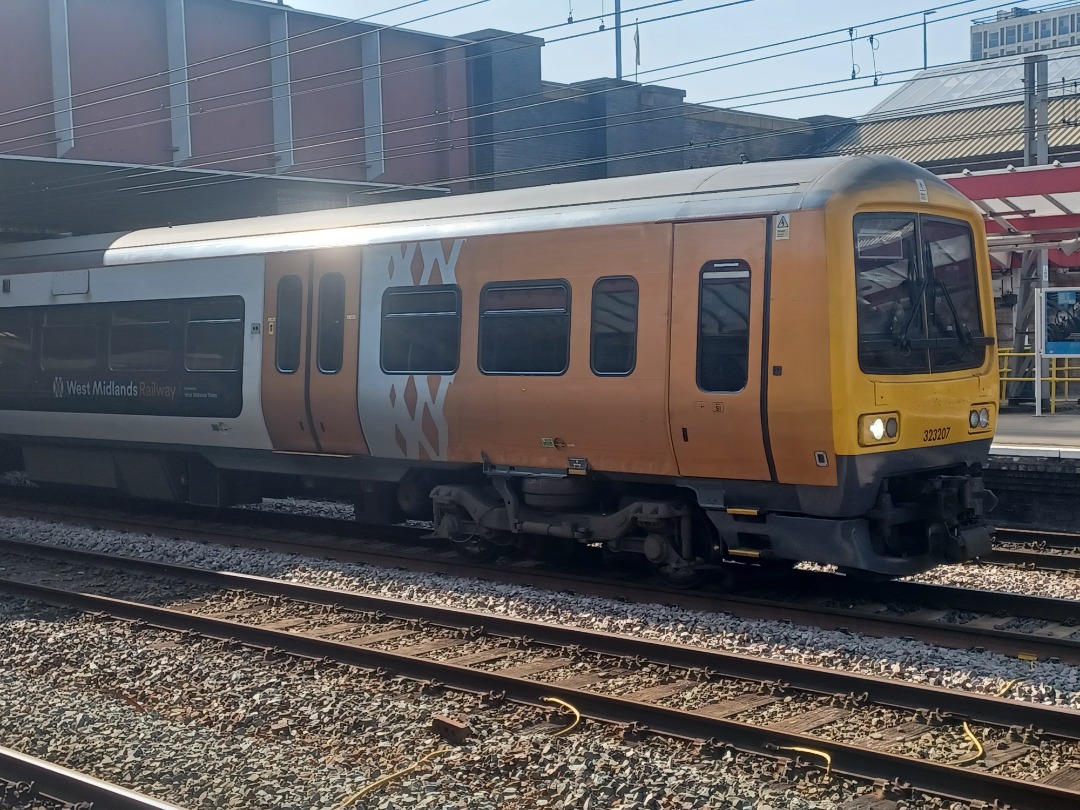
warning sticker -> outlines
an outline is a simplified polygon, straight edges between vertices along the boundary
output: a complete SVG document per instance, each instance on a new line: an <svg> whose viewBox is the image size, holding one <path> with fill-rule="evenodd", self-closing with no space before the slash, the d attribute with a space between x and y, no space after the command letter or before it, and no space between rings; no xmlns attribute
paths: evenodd
<svg viewBox="0 0 1080 810"><path fill-rule="evenodd" d="M790 236L790 218L788 214L780 214L776 216L774 239L779 240L788 240Z"/></svg>
<svg viewBox="0 0 1080 810"><path fill-rule="evenodd" d="M919 197L920 202L928 202L928 195L927 188L925 182L921 179L917 179L916 181L918 189Z"/></svg>

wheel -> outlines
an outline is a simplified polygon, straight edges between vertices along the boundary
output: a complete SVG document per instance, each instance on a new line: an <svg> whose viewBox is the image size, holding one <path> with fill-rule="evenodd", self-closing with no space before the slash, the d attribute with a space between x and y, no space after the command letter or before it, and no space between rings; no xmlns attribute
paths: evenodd
<svg viewBox="0 0 1080 810"><path fill-rule="evenodd" d="M692 515L692 550L694 557L689 568L672 566L664 563L651 564L654 574L670 586L681 589L687 589L699 587L713 579L721 571L722 547L714 528L711 523L700 510L695 509Z"/></svg>
<svg viewBox="0 0 1080 810"><path fill-rule="evenodd" d="M453 537L452 541L455 551L462 557L472 562L482 563L491 562L497 559L502 554L502 547L477 535L473 535L466 537Z"/></svg>

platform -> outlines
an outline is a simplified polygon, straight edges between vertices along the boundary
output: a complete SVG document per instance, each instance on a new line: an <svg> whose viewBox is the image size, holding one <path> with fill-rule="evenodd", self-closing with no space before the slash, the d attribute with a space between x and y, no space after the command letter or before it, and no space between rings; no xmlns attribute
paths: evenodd
<svg viewBox="0 0 1080 810"><path fill-rule="evenodd" d="M1080 460L1080 411L1036 416L1032 413L1003 413L999 415L997 428L990 456L1030 457L1035 458Z"/></svg>

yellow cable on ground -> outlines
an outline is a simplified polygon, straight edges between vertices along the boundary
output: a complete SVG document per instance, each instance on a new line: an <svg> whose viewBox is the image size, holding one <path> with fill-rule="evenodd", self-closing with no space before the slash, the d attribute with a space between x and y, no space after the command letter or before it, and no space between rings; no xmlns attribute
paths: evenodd
<svg viewBox="0 0 1080 810"><path fill-rule="evenodd" d="M995 694L996 696L1001 697L1005 696L1014 686L1025 679L1019 677L1011 680L1003 686L1001 690Z"/></svg>
<svg viewBox="0 0 1080 810"><path fill-rule="evenodd" d="M398 778L415 770L431 758L450 752L452 748L444 748L429 753L410 766L370 783L338 805L338 810L344 810L355 803L359 799Z"/></svg>
<svg viewBox="0 0 1080 810"><path fill-rule="evenodd" d="M568 733L576 727L581 722L581 714L575 707L564 701L558 698L552 697L542 697L542 701L553 703L563 707L571 711L575 716L574 722L571 725L552 734L552 738L558 737Z"/></svg>
<svg viewBox="0 0 1080 810"><path fill-rule="evenodd" d="M973 744L976 750L973 754L957 761L952 764L956 765L965 765L979 760L984 756L985 750L981 743L972 731L967 721L963 721L963 726L965 735Z"/></svg>
<svg viewBox="0 0 1080 810"><path fill-rule="evenodd" d="M793 746L794 747L779 747L778 750L785 750L814 755L823 758L826 764L825 778L828 778L831 771L831 755L826 752L810 748Z"/></svg>

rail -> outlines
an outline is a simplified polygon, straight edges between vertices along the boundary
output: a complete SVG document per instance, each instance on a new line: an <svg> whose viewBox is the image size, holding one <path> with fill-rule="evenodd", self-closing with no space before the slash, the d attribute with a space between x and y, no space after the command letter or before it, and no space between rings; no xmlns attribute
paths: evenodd
<svg viewBox="0 0 1080 810"><path fill-rule="evenodd" d="M0 747L0 777L21 784L25 792L24 799L47 798L74 808L101 808L109 810L184 810L179 806L153 798L8 748Z"/></svg>

